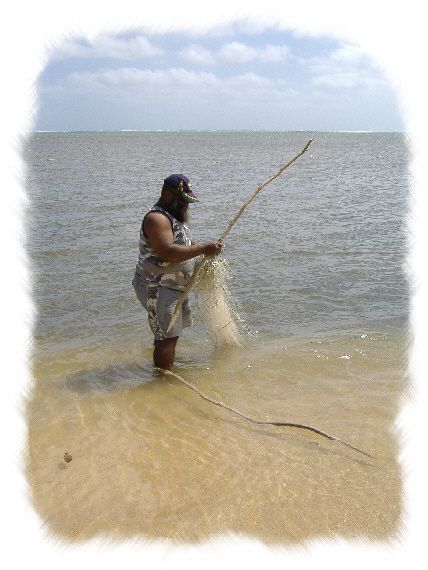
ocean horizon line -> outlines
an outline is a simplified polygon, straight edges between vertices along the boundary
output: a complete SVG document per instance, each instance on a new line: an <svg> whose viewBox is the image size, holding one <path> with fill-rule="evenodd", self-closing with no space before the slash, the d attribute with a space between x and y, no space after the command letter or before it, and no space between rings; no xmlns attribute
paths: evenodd
<svg viewBox="0 0 428 570"><path fill-rule="evenodd" d="M387 130L337 130L333 129L329 130L318 130L296 129L289 130L279 129L112 129L102 129L98 130L36 130L30 131L30 134L35 134L46 133L57 134L100 133L235 133L323 133L334 133L338 134L343 133L351 133L395 134L405 134L407 131Z"/></svg>

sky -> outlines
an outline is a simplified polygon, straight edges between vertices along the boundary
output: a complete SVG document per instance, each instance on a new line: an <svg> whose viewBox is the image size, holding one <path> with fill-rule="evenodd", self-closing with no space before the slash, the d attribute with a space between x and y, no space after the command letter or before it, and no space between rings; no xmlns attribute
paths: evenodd
<svg viewBox="0 0 428 570"><path fill-rule="evenodd" d="M160 33L134 30L123 33L100 33L91 39L71 35L51 50L47 63L39 78L37 92L38 109L34 129L39 131L158 130L282 130L335 131L403 131L404 127L394 90L382 72L359 46L329 37L306 37L296 32L280 30L271 27L236 23L202 32L178 32Z"/></svg>

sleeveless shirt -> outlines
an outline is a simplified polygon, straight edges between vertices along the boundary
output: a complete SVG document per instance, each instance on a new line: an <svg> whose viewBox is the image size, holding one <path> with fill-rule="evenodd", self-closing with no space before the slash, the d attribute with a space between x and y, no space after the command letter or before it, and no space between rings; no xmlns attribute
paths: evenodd
<svg viewBox="0 0 428 570"><path fill-rule="evenodd" d="M161 286L180 291L185 289L194 270L195 259L186 260L182 262L171 262L163 261L153 249L148 238L144 234L143 228L145 215L140 229L139 250L139 256L136 271L142 281L149 286ZM154 205L146 215L152 212L159 212L168 217L171 222L174 240L174 243L186 246L191 245L191 235L189 227L184 223L180 222L168 212L159 206Z"/></svg>

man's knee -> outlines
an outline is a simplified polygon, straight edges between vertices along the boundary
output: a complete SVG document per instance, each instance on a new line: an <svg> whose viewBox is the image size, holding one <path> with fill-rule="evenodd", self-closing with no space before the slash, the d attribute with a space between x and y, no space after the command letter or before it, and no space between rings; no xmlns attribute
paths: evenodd
<svg viewBox="0 0 428 570"><path fill-rule="evenodd" d="M179 337L177 335L177 337L162 339L163 340L155 339L154 342L154 347L160 351L163 352L163 351L168 352L172 350L175 350L175 347Z"/></svg>

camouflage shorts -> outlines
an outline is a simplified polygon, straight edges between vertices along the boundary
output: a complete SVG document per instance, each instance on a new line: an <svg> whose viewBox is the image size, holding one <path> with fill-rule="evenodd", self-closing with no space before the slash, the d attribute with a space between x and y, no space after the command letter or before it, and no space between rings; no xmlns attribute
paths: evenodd
<svg viewBox="0 0 428 570"><path fill-rule="evenodd" d="M139 300L148 313L148 322L156 340L163 340L180 336L183 328L191 326L192 322L192 317L190 308L188 298L183 302L180 313L171 330L167 332L168 327L177 302L181 295L180 291L173 290L162 286L150 285L145 284L136 274L132 282L134 289Z"/></svg>

